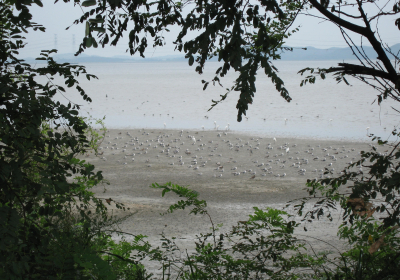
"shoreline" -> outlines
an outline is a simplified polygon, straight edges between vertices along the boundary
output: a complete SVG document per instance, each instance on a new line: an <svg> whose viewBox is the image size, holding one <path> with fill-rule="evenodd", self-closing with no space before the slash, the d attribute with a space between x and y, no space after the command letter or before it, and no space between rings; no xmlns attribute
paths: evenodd
<svg viewBox="0 0 400 280"><path fill-rule="evenodd" d="M233 134L238 135L246 135L254 137L263 138L273 138L294 139L318 141L318 140L325 141L334 141L354 143L371 143L373 135L369 136L365 135L365 138L347 137L343 136L337 138L333 136L323 136L325 137L316 136L294 135L282 133L263 132L250 130L248 131L237 130L231 129L227 130L221 129L218 130L214 129L202 129L172 128L150 127L126 127L122 126L120 127L113 125L111 129L107 124L107 131L133 131L137 130L156 131L160 132L165 131L174 131L178 132L182 130L201 133L204 132L210 133L211 132L224 133L224 132ZM384 140L388 140L386 138L382 137ZM390 134L387 138L392 136ZM96 128L100 128L95 126L94 126Z"/></svg>

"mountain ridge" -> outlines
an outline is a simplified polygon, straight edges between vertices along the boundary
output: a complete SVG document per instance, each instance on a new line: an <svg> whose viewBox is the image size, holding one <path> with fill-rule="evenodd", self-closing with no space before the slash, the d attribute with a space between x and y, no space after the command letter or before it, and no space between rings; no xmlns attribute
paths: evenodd
<svg viewBox="0 0 400 280"><path fill-rule="evenodd" d="M283 51L281 54L281 61L312 61L335 60L355 60L357 58L349 47L343 48L334 47L326 49L320 49L310 46L306 47L287 47L293 49L293 51ZM74 56L71 52L64 54L56 54L52 57L60 63L66 62L73 63L135 63L163 62L184 61L186 60L183 55L171 55L155 57L148 57L144 58L138 57L132 57L119 55L111 57L106 57L82 54L78 56ZM362 48L364 55L372 60L376 59L376 54L372 47L367 46ZM400 43L390 47L392 53L396 54L400 52ZM31 57L24 59L28 62L35 62L39 63L42 61L38 61ZM210 60L213 61L217 61L217 57ZM363 57L360 54L359 57Z"/></svg>

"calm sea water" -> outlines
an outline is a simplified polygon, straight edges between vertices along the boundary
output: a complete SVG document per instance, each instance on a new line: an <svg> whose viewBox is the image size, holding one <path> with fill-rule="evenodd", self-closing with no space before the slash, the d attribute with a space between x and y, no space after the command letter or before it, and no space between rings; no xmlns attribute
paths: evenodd
<svg viewBox="0 0 400 280"><path fill-rule="evenodd" d="M240 123L236 122L237 115L236 104L239 93L232 92L227 99L209 111L213 100L219 99L220 95L226 93L226 88L231 87L237 74L233 72L222 80L223 87L211 85L203 92L201 80L211 80L214 72L220 65L216 62L207 63L205 74L199 75L185 62L135 63L95 63L86 65L88 72L98 76L99 80L88 81L82 78L80 84L94 101L90 104L84 103L77 93L70 91L65 95L68 99L82 105L83 111L97 118L105 116L107 128L125 128L180 129L213 130L217 126L219 130L226 130L228 126L231 131L273 137L284 137L321 138L355 140L368 140L367 131L376 135L386 137L394 127L399 126L399 116L390 106L400 108L393 100L387 100L380 106L375 101L377 94L372 88L356 80L349 78L351 85L339 84L332 78L322 81L318 80L316 84L300 87L301 76L296 73L301 69L307 67L323 67L336 66L335 62L324 61L318 62L296 62L286 61L275 63L293 100L288 104L274 88L268 77L261 73L257 75L257 89L253 104L249 106L247 117ZM62 96L58 96L61 101L67 100Z"/></svg>

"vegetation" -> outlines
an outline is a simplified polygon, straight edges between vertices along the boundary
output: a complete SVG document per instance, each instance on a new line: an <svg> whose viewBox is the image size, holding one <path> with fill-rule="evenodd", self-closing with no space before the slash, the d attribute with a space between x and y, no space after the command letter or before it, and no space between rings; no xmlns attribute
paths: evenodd
<svg viewBox="0 0 400 280"><path fill-rule="evenodd" d="M43 51L37 59L47 61L43 67L34 68L17 57L19 50L24 47L24 39L21 34L30 30L44 31L44 27L32 22L28 7L32 4L42 5L39 0L22 2L8 1L0 1L1 28L0 61L0 87L1 91L0 104L0 222L0 279L93 279L93 277L104 279L115 279L117 274L126 279L125 274L141 271L139 266L131 262L129 267L116 264L125 257L112 252L122 250L109 239L110 232L117 221L108 215L104 201L96 198L90 190L94 186L105 182L101 172L94 172L94 166L76 157L81 154L96 151L104 129L98 131L89 126L90 120L78 116L79 106L70 103L66 105L54 101L55 94L66 90L61 86L53 84L53 76L58 75L63 78L67 87L75 87L86 101L91 101L79 85L77 77L83 75L90 79L96 77L87 73L84 67L67 63L59 64L50 57L55 50ZM46 76L49 81L42 85L36 81L35 76ZM124 205L117 204L120 209Z"/></svg>
<svg viewBox="0 0 400 280"><path fill-rule="evenodd" d="M206 203L197 199L198 194L185 188L170 183L161 186L154 183L153 187L163 189L163 195L168 192L173 192L184 199L171 206L167 212L171 213L176 210L192 207L191 213L208 215L212 225L212 232L198 235L194 253L180 258L172 253L178 249L172 240L165 239L163 244L164 250L163 269L167 271L167 277L171 275L179 279L399 279L399 273L397 269L399 245L400 240L395 231L398 227L382 230L381 224L370 216L366 217L360 213L350 226L343 225L339 232L340 238L345 239L352 248L348 251L342 252L335 250L324 252L316 252L304 239L298 238L294 232L301 224L294 221L292 216L281 210L271 209L262 210L255 207L254 212L247 221L241 221L227 233L219 234L210 217L206 210Z"/></svg>
<svg viewBox="0 0 400 280"><path fill-rule="evenodd" d="M174 254L178 249L173 240L164 238L162 248L154 248L144 240L144 236L135 236L129 243L122 232L122 241L117 243L110 238L112 233L120 233L112 227L119 221L109 216L106 207L115 201L97 199L89 189L104 182L101 172L94 172L94 166L79 158L81 153L96 152L103 135L89 126L88 120L78 116L79 105L54 102L55 93L65 91L63 86L53 84L52 76L62 76L67 87L75 87L85 101L91 101L79 84L77 77L84 74L88 79L96 78L79 65L59 64L50 56L57 50L42 51L38 59L46 62L46 66L35 68L18 58L18 51L25 46L22 32L46 30L43 26L31 22L30 5L43 5L40 0L2 0L0 4L0 72L0 142L0 278L5 279L145 279L151 277L143 265L148 262L161 263L161 278L201 279L398 279L400 210L399 191L399 145L376 139L378 145L386 145L391 148L383 155L374 150L362 154L359 161L349 166L340 177L308 182L310 196L295 205L306 222L330 214L330 209L340 206L345 210L339 236L348 241L352 249L338 255L309 252L305 243L294 235L294 229L300 225L283 210L255 208L255 213L225 234L219 234L206 209L206 202L198 200L196 193L186 188L170 184L152 186L162 190L163 195L171 191L183 199L169 208L169 212L190 207L193 214L209 215L212 228L211 233L199 234L194 252L180 258ZM175 42L177 50L185 52L190 65L197 63L196 71L201 73L207 60L216 56L222 64L211 82L215 84L232 68L239 73L235 86L222 97L223 101L231 91L241 92L237 106L239 122L253 100L257 72L261 67L276 86L278 92L289 102L291 98L271 61L280 58L280 53L289 48L283 47L284 39L298 29L290 27L298 14L314 9L342 29L345 39L349 39L345 30L355 32L367 39L377 52L378 61L365 57L362 49L349 42L360 61L360 65L340 63L338 67L326 69L303 69L301 73L311 72L302 83L314 83L318 75L324 80L326 73L335 73L337 80L347 82L345 76L350 75L372 85L379 91L378 102L390 98L399 102L398 75L395 69L398 58L377 36L372 23L380 17L399 13L399 3L395 2L391 12L378 8L378 14L367 17L364 7L379 1L357 1L349 3L310 0L306 1L257 1L258 5L245 1L92 1L86 0L73 2L89 9L76 23L86 23L86 32L79 53L88 47L115 45L127 29L130 20L136 24L129 33L131 54L138 52L143 56L150 35L156 47L166 43L162 33L175 24L182 28ZM303 213L305 204L315 200L313 211ZM184 41L191 29L201 33L193 39ZM48 82L42 85L36 81L35 76L47 76ZM360 21L363 26L347 21L346 17ZM349 13L343 9L357 7ZM116 207L124 209L123 205L116 203ZM204 80L204 89L210 83ZM363 168L354 172L356 166Z"/></svg>

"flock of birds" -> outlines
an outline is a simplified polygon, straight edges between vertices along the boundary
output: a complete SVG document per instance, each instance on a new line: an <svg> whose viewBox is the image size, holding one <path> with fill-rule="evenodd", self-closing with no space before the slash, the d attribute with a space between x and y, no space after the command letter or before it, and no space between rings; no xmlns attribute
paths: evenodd
<svg viewBox="0 0 400 280"><path fill-rule="evenodd" d="M289 143L287 139L263 138L232 134L228 131L217 131L216 126L213 131L198 131L138 130L134 130L126 132L115 132L107 135L100 149L99 157L105 161L111 161L118 165L124 165L134 168L149 168L151 173L152 167L163 168L168 168L173 172L191 172L195 175L222 178L239 176L251 179L264 177L278 178L304 176L310 179L319 179L341 174L344 167L360 158L359 151L368 149L368 144L359 143L353 147L344 146L341 142L328 142L313 140L291 140L299 143ZM362 167L358 166L359 171L362 172Z"/></svg>

